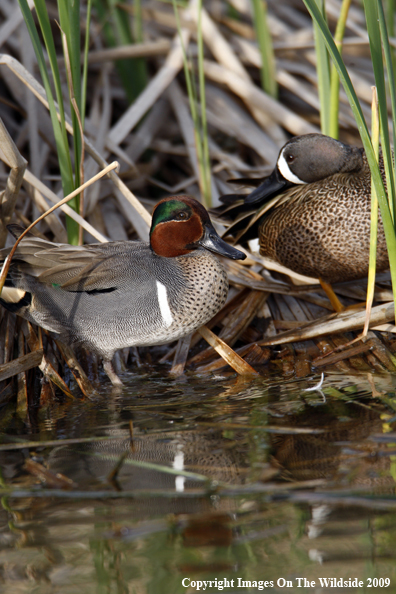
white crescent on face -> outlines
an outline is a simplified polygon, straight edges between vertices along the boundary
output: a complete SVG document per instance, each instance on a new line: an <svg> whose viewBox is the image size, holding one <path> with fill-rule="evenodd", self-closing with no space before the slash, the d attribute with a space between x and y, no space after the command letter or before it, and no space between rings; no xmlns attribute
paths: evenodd
<svg viewBox="0 0 396 594"><path fill-rule="evenodd" d="M304 184L306 183L293 174L288 165L284 156L284 149L283 149L278 159L277 165L279 171L284 178L291 183L296 184Z"/></svg>

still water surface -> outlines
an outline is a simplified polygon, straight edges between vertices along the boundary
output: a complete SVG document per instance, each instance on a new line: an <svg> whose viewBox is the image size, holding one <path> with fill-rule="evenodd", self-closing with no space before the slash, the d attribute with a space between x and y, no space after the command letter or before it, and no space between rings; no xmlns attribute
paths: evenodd
<svg viewBox="0 0 396 594"><path fill-rule="evenodd" d="M0 517L0 593L87 594L173 594L197 592L198 583L211 581L204 592L242 593L247 592L396 592L396 433L396 376L326 375L321 390L305 391L317 383L318 377L308 381L246 380L231 375L174 379L151 371L125 376L126 388L116 396L106 389L93 401L78 401L37 409L28 417L12 408L2 410L0 463L2 486ZM29 457L52 472L46 477L25 467ZM22 442L57 440L57 444L22 447ZM74 482L67 490L54 477L57 472ZM342 587L339 579L353 580Z"/></svg>

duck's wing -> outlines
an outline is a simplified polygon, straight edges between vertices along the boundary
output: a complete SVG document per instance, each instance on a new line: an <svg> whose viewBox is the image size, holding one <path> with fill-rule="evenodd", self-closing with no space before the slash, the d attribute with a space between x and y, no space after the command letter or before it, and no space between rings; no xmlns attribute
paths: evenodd
<svg viewBox="0 0 396 594"><path fill-rule="evenodd" d="M258 206L245 203L244 199L246 195L227 195L220 198L220 200L225 203L216 208L209 210L214 219L227 227L222 237L232 236L234 244L239 243L244 243L250 240L258 237L258 228L263 218L286 201L291 199L294 200L294 195L298 192L299 187L278 195Z"/></svg>
<svg viewBox="0 0 396 594"><path fill-rule="evenodd" d="M134 242L112 242L108 244L92 244L85 246L73 246L65 244L57 244L35 237L26 237L20 243L13 258L10 271L12 278L16 279L26 274L36 278L40 283L61 288L67 291L97 291L110 290L116 288L121 272L125 267L125 257L131 257L131 249L139 252L142 247L147 249L147 245Z"/></svg>
<svg viewBox="0 0 396 594"><path fill-rule="evenodd" d="M263 185L263 181L267 178L245 178L229 179L227 183L243 186L252 186L257 189L249 194L241 194L237 193L227 194L220 197L221 206L211 209L210 213L215 217L220 217L223 219L235 220L240 214L252 212L257 209L256 207L245 203L246 199L256 192L258 188Z"/></svg>

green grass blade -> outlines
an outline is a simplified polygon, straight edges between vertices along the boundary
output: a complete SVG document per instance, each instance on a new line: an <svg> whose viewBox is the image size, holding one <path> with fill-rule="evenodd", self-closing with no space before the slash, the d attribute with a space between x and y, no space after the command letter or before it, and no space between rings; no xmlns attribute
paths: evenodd
<svg viewBox="0 0 396 594"><path fill-rule="evenodd" d="M314 34L316 53L317 65L318 92L320 104L320 113L321 129L323 134L330 135L330 112L331 108L330 101L331 94L330 83L330 66L328 52L319 27L314 19ZM315 4L316 8L320 13L324 21L325 19L325 0L312 0Z"/></svg>
<svg viewBox="0 0 396 594"><path fill-rule="evenodd" d="M46 92L49 105L50 115L54 132L56 144L59 151L59 161L61 169L69 173L72 171L69 151L65 155L64 144L65 137L62 124L59 121L56 112L54 97L51 86L41 45L32 15L27 4L26 0L18 0L30 35L38 63L40 72ZM58 102L60 112L63 108L63 101Z"/></svg>
<svg viewBox="0 0 396 594"><path fill-rule="evenodd" d="M68 44L71 72L73 84L74 94L79 110L81 110L81 73L80 58L81 54L80 33L80 4L79 0L74 0L71 2L68 0L58 0L58 9L61 29L65 33Z"/></svg>
<svg viewBox="0 0 396 594"><path fill-rule="evenodd" d="M210 161L207 126L206 111L205 82L204 68L203 64L204 60L204 50L202 24L201 13L202 15L202 0L199 0L198 5L198 25L197 29L198 53L198 66L199 84L200 102L201 106L200 119L201 121L200 132L202 148L202 161L201 165L202 169L204 201L207 207L212 207L211 182L211 174Z"/></svg>
<svg viewBox="0 0 396 594"><path fill-rule="evenodd" d="M268 24L267 15L267 3L262 0L252 0L253 12L253 21L256 33L256 37L260 52L262 64L261 71L261 82L263 90L274 98L277 98L278 92L276 77L275 57L274 54L272 40Z"/></svg>
<svg viewBox="0 0 396 594"><path fill-rule="evenodd" d="M81 119L83 127L84 128L86 108L87 86L88 72L88 61L89 45L90 37L89 35L91 18L92 0L88 0L87 5L86 31L85 35L84 52L83 74L82 77L82 84L81 115Z"/></svg>
<svg viewBox="0 0 396 594"><path fill-rule="evenodd" d="M385 62L388 78L392 112L392 120L393 124L392 129L392 140L391 144L394 148L396 145L396 93L395 88L394 63L392 51L389 40L382 3L379 3L379 24L383 46ZM392 182L388 184L392 198L390 200L391 204L390 208L393 215L393 219L395 222L396 204L396 181L395 176L396 176L394 160L390 159L390 170L388 173ZM391 33L394 27L391 29Z"/></svg>
<svg viewBox="0 0 396 594"><path fill-rule="evenodd" d="M135 41L130 25L128 14L118 6L123 4L121 3L112 0L108 3L110 4L113 16L114 30L116 34L117 44L125 45L134 43ZM123 68L127 73L133 93L133 100L137 97L147 84L147 77L144 59L134 59L132 65L129 60L125 60ZM130 75L133 71L133 76Z"/></svg>
<svg viewBox="0 0 396 594"><path fill-rule="evenodd" d="M74 2L68 2L68 0L58 0L58 10L59 14L61 31L63 31L67 46L67 50L63 54L67 55L66 68L70 69L71 82L68 82L71 107L71 113L73 129L74 156L76 165L75 170L74 187L78 187L82 182L80 174L80 164L82 156L82 142L79 125L78 117L73 106L72 96L76 103L79 113L81 113L81 74L80 57L81 53L80 40L80 4L79 0L74 0ZM78 201L76 201L76 206L78 209Z"/></svg>
<svg viewBox="0 0 396 594"><path fill-rule="evenodd" d="M143 28L142 0L134 0L134 21L133 32L134 38L137 43L141 43L144 41Z"/></svg>
<svg viewBox="0 0 396 594"><path fill-rule="evenodd" d="M74 128L73 134L75 161L75 186L78 187L84 182L84 134L79 109L75 95L74 88L68 40L65 34L61 28L61 33L64 57L67 77L67 81ZM83 199L84 195L82 191L77 198L76 205L79 209L79 214L83 216ZM83 231L82 227L78 227L78 243L80 246L83 242Z"/></svg>
<svg viewBox="0 0 396 594"><path fill-rule="evenodd" d="M180 20L176 0L172 0L179 38L180 38L183 58L183 65L189 101L190 109L194 127L195 144L196 148L198 164L200 191L205 201L208 195L210 198L211 189L209 152L208 146L204 147L203 138L207 137L207 132L202 134L202 125L197 108L197 93L194 80L189 67L189 63L183 42ZM203 43L199 52L201 56L198 61L201 61L200 71L202 76L204 71L203 68ZM205 105L204 90L201 94L201 100L204 99L204 107ZM204 115L205 126L206 124L206 112ZM209 164L205 172L205 163ZM201 103L201 110L205 110ZM202 31L201 33L201 42L202 40ZM209 181L206 180L209 175ZM201 89L205 88L200 85ZM205 187L209 188L208 192ZM198 40L200 36L198 33ZM206 157L204 153L206 150Z"/></svg>
<svg viewBox="0 0 396 594"><path fill-rule="evenodd" d="M396 0L385 0L385 14L386 26L388 31L389 37L395 37L395 22L396 4ZM392 59L393 71L396 67L395 47L391 47L390 53Z"/></svg>
<svg viewBox="0 0 396 594"><path fill-rule="evenodd" d="M60 79L55 46L52 34L51 26L47 10L46 4L44 0L35 0L35 8L44 42L47 52L54 84L56 99L58 103L61 118L60 123L64 136L64 140L67 140L67 136L64 119L64 107L61 83Z"/></svg>
<svg viewBox="0 0 396 594"><path fill-rule="evenodd" d="M187 54L184 46L183 39L181 32L181 26L176 0L172 0L176 21L177 28L179 37L181 43L181 47L183 56L183 66L189 100L191 114L194 124L194 128L198 128L198 113L196 107L196 94L194 90L194 86L189 67Z"/></svg>
<svg viewBox="0 0 396 594"><path fill-rule="evenodd" d="M65 114L62 90L55 46L48 14L46 4L44 0L35 0L35 6L40 26L41 31L47 51L55 89L56 97L59 107L60 119L62 135L62 143L57 144L57 149L64 195L69 194L76 187L71 160L67 133L65 123ZM73 220L67 217L66 222L69 243L76 244L78 241L78 224ZM70 205L74 210L78 211L78 199L76 198L70 201Z"/></svg>
<svg viewBox="0 0 396 594"><path fill-rule="evenodd" d="M73 138L75 169L75 188L84 183L84 135L81 115L82 109L82 83L81 60L81 29L80 0L58 0L58 7L66 67L73 129ZM83 217L84 199L84 194L82 193L76 198L75 207ZM72 233L78 231L78 244L82 244L83 240L83 232L82 228L73 226Z"/></svg>
<svg viewBox="0 0 396 594"><path fill-rule="evenodd" d="M64 195L71 193L75 187L75 183L65 120L65 112L55 46L45 0L35 0L35 7L42 35L48 55L55 92L54 96L46 61L34 21L26 0L18 0L33 45L47 97L52 125L56 144L63 191ZM78 243L78 224L69 217L66 217L68 232L68 238L71 243ZM69 203L74 209L78 210L78 203L76 199ZM59 114L59 120L55 103L55 96L58 104Z"/></svg>
<svg viewBox="0 0 396 594"><path fill-rule="evenodd" d="M394 221L393 204L393 197L395 193L395 188L392 157L389 134L388 123L387 99L385 81L385 76L382 52L381 33L379 23L379 6L380 2L373 2L373 0L363 0L365 10L370 49L374 73L378 96L378 104L381 134L381 144L387 183L390 198L389 203Z"/></svg>
<svg viewBox="0 0 396 594"><path fill-rule="evenodd" d="M395 28L395 24L394 22L396 6L396 0L385 0L386 9L385 10L385 14L387 26L390 36L392 37L394 36Z"/></svg>
<svg viewBox="0 0 396 594"><path fill-rule="evenodd" d="M330 109L329 135L336 139L339 137L339 83L340 81L338 73L334 63L332 63L330 73L330 84L331 88ZM351 4L351 0L343 0L341 8L340 15L338 20L334 37L334 41L341 56L342 46L342 42L345 32L347 18L349 10Z"/></svg>
<svg viewBox="0 0 396 594"><path fill-rule="evenodd" d="M371 180L371 214L370 237L369 264L366 305L366 320L363 333L366 336L369 326L369 321L372 303L374 298L377 248L378 222L378 201L373 180ZM377 90L373 86L372 115L372 142L375 155L378 163L379 157L379 146L380 128L378 106Z"/></svg>
<svg viewBox="0 0 396 594"><path fill-rule="evenodd" d="M54 99L43 53L37 32L34 23L33 18L28 7L26 0L19 0L21 8L24 4L23 14L31 37L46 91L48 100L50 104L50 113L57 146L59 163L61 171L63 189L65 196L73 190L73 175L71 162L64 116L64 109L61 85L57 63L56 52L47 11L45 4L42 0L37 0L35 4L36 10L47 51L52 73L56 96L59 108L60 118L60 123L56 114Z"/></svg>
<svg viewBox="0 0 396 594"><path fill-rule="evenodd" d="M336 67L353 112L366 154L372 175L374 185L378 199L382 217L388 250L393 289L395 295L396 287L396 236L385 190L372 144L367 126L357 97L345 66L335 44L327 24L314 0L303 0L304 3L312 18L316 24L324 39L330 55Z"/></svg>

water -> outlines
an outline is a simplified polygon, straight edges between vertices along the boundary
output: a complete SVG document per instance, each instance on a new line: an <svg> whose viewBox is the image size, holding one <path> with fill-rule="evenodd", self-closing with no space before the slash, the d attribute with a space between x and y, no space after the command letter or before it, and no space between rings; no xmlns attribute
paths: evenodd
<svg viewBox="0 0 396 594"><path fill-rule="evenodd" d="M115 395L105 387L94 401L78 401L38 408L28 416L11 408L3 410L0 426L3 443L13 444L0 452L3 493L0 515L0 592L50 594L98 593L175 594L201 591L233 593L256 592L396 592L396 476L395 393L394 375L326 375L322 389L305 391L319 382L317 376L310 381L246 380L231 375L172 379L149 369L127 377L124 393ZM45 476L35 467L25 466L28 456L51 473ZM63 479L56 476L58 472L74 484L65 490ZM31 441L44 443L23 448L19 443ZM351 580L341 587L340 579Z"/></svg>

